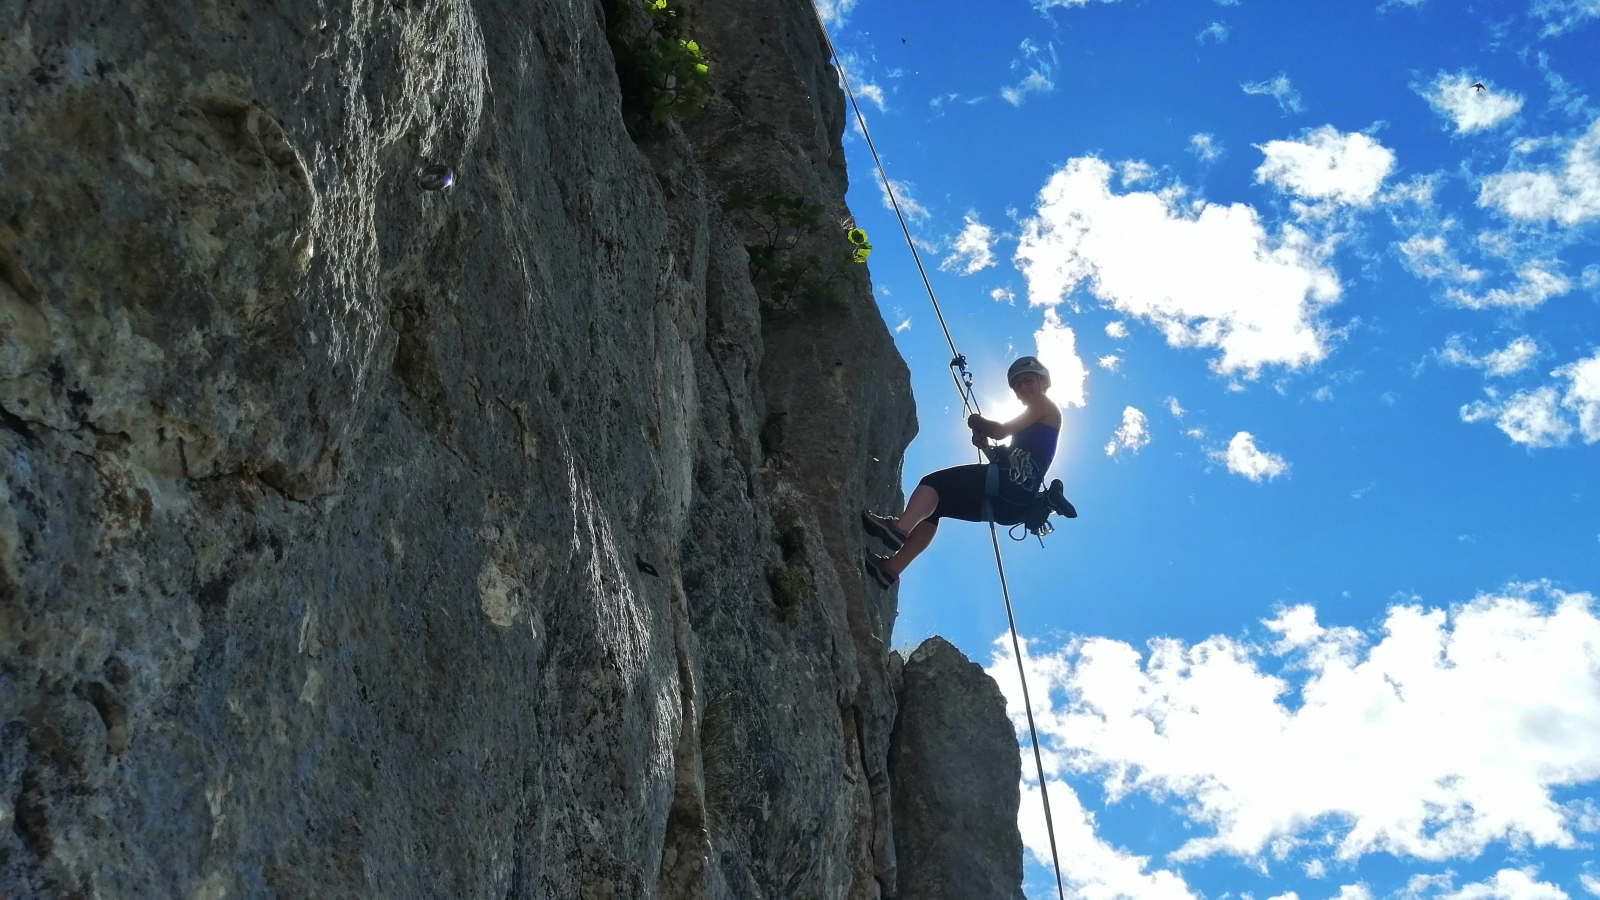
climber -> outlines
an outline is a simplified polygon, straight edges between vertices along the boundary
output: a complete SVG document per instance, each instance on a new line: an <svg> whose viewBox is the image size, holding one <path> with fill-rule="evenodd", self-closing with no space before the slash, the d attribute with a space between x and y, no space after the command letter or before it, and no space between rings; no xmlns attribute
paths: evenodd
<svg viewBox="0 0 1600 900"><path fill-rule="evenodd" d="M1020 357L1008 368L1008 381L1017 398L1025 404L1024 412L1004 424L975 414L968 418L973 444L981 449L998 468L998 491L991 499L998 524L1020 521L1020 514L1006 521L1008 511L1018 510L1036 494L1055 454L1062 417L1060 408L1046 395L1050 385L1049 371L1034 357ZM894 585L903 571L932 541L941 517L984 522L986 483L991 465L971 464L938 470L923 477L898 517L863 512L863 528L895 553L890 558L868 553L866 565L869 574L883 589ZM991 442L1010 437L1010 446L991 446Z"/></svg>

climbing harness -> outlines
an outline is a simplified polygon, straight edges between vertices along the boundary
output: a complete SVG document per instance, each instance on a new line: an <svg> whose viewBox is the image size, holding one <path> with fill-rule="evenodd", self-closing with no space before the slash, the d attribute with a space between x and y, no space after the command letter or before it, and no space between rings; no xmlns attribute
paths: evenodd
<svg viewBox="0 0 1600 900"><path fill-rule="evenodd" d="M845 70L820 15L813 6L818 25L852 107L858 125L873 158L886 193L897 218L952 355L949 370L967 416L981 412L965 357L957 350L895 194L869 132ZM988 523L1014 654L1017 664L1040 790L1059 898L1065 900L1065 896L1037 730L1032 711L1019 639L1012 608L991 501L998 493L998 467L991 463L988 473L983 507ZM1072 509L1061 495L1058 480L1045 495L1059 497L1066 511ZM1063 514L1074 518L1077 512L1073 511ZM988 482L996 485L991 493Z"/></svg>

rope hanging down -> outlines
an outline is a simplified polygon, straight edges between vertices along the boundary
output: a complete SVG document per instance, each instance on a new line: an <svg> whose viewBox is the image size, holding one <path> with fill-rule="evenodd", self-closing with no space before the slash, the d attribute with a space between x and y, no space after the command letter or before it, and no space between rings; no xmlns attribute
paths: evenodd
<svg viewBox="0 0 1600 900"><path fill-rule="evenodd" d="M854 113L858 125L873 158L886 193L898 220L952 355L950 372L957 391L961 397L964 414L981 413L965 358L957 349L897 200L894 190L871 138L845 69L820 15L813 6L824 39ZM1017 662L1026 715L1036 766L1059 898L1065 900L1064 890L1039 741L1032 711L1019 639L1015 622L995 522L989 523L995 559L1006 610L1014 655Z"/></svg>

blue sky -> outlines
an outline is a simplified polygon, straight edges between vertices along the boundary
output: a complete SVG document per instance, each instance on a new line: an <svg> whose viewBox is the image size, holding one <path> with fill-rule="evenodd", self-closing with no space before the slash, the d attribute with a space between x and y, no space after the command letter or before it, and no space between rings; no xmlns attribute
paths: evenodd
<svg viewBox="0 0 1600 900"><path fill-rule="evenodd" d="M1051 365L1066 421L1055 470L1083 515L1046 541L1004 547L1049 754L1051 792L1070 890L1082 899L1545 900L1600 897L1600 623L1592 597L1600 577L1600 2L1572 0L1305 3L1195 0L832 2L824 10L889 172L914 212L912 225L960 349L971 359L988 410L1005 409L1004 366L1036 351ZM912 370L923 431L906 456L907 489L926 471L971 460L940 333L861 140L847 134L852 207L876 245L870 264L881 307ZM895 645L907 649L935 632L957 643L1015 695L1014 661L995 642L1005 625L985 528L951 522L903 580ZM1027 868L1029 897L1054 896L1053 881L1034 859ZM1029 846L1042 846L1035 793L1021 815Z"/></svg>

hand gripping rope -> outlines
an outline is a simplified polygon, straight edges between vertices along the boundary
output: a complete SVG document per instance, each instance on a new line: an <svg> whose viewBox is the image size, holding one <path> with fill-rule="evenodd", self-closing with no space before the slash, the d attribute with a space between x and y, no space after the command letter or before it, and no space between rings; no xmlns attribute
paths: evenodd
<svg viewBox="0 0 1600 900"><path fill-rule="evenodd" d="M888 179L843 66L818 12L818 25L850 102L863 137L870 151L944 335L952 355L949 366L952 380L961 398L964 414L981 413L966 358L957 350L896 197L892 182ZM993 549L1024 701L1024 705L1031 739L1059 898L1065 898L1041 752L1027 686L1025 671L995 524L992 520L989 524Z"/></svg>

